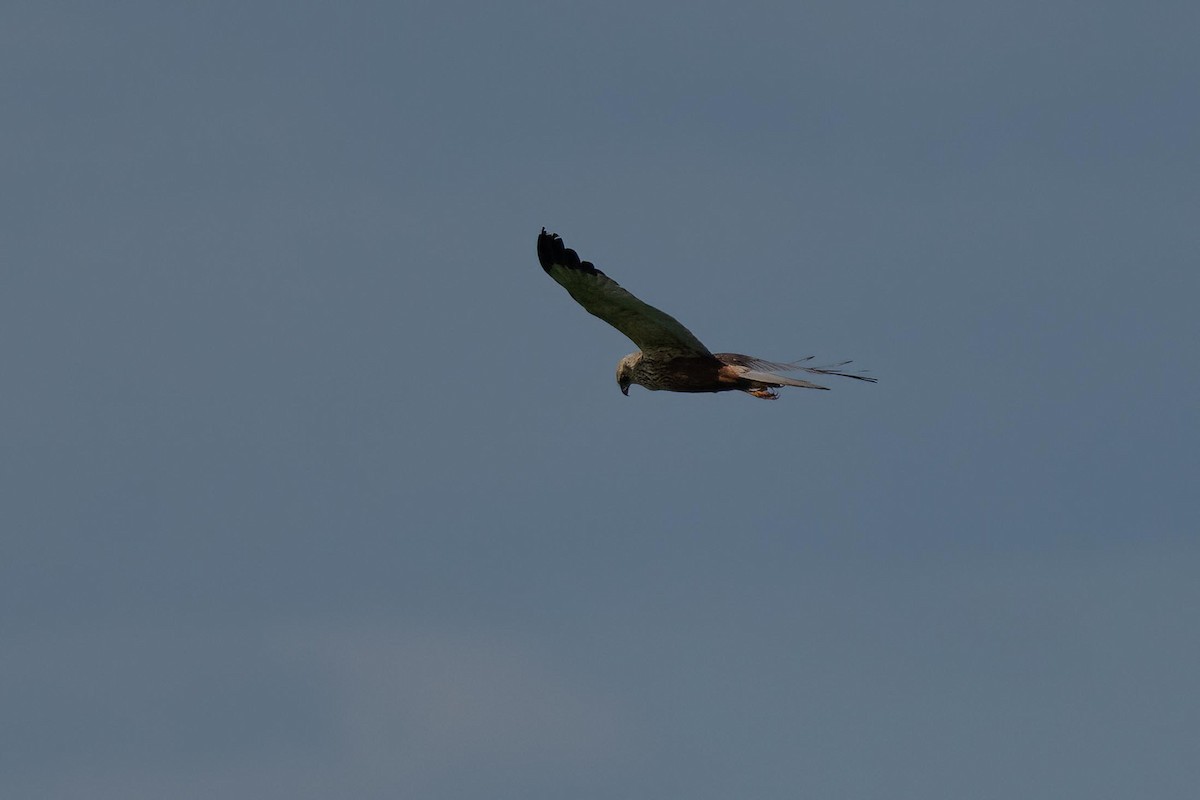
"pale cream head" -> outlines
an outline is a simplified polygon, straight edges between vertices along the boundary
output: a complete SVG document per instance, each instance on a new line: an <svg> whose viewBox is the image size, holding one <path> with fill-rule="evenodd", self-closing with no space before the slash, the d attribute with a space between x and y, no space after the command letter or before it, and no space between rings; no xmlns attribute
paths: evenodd
<svg viewBox="0 0 1200 800"><path fill-rule="evenodd" d="M617 365L616 378L619 386L623 394L628 396L628 391L631 384L636 382L634 375L635 368L642 358L642 353L640 351L630 354L622 358Z"/></svg>

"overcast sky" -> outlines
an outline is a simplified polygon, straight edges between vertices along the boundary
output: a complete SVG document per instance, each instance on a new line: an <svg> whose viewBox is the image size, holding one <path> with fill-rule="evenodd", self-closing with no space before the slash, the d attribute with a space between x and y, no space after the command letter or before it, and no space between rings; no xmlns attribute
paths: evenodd
<svg viewBox="0 0 1200 800"><path fill-rule="evenodd" d="M1200 782L1200 325L1200 7L1193 2L610 3L6 2L0 9L0 380L0 796L16 798L437 798L441 800L835 798L1192 799ZM537 267L534 242L542 226L711 346L772 359L851 359L880 382L830 381L833 392L790 390L772 404L744 395L619 394L613 369L633 344L580 308Z"/></svg>

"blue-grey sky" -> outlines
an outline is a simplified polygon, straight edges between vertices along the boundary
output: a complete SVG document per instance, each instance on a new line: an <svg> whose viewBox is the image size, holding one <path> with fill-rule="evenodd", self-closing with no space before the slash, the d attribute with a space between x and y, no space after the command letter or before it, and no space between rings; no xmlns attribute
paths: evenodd
<svg viewBox="0 0 1200 800"><path fill-rule="evenodd" d="M0 237L0 796L35 798L514 798L1184 799L1200 784L1200 450L1197 301L1200 296L1200 11L1194 2L835 3L4 3L1 13ZM534 240L544 225L639 296L678 317L711 347L773 358L853 359L881 382L836 381L831 392L791 391L772 404L741 395L620 394L612 373L632 344L581 309L537 267Z"/></svg>

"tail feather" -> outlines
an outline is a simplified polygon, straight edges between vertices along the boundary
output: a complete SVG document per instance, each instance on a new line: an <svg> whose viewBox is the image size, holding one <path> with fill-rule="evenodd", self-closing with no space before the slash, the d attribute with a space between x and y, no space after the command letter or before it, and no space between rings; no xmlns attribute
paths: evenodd
<svg viewBox="0 0 1200 800"><path fill-rule="evenodd" d="M782 385L823 390L828 390L828 387L823 386L803 380L783 376L771 373L750 370L740 373L740 377L745 379L773 385Z"/></svg>
<svg viewBox="0 0 1200 800"><path fill-rule="evenodd" d="M795 367L799 371L803 371L815 374L832 375L860 380L873 383L878 382L877 378L856 373L841 371L835 368L841 367L852 362L846 361L835 364L827 365L823 367Z"/></svg>
<svg viewBox="0 0 1200 800"><path fill-rule="evenodd" d="M742 354L730 353L717 353L716 357L726 363L742 366L761 374L770 374L779 382L784 380L775 373L786 372L807 372L813 374L839 376L873 383L877 383L877 378L853 372L843 371L840 368L853 362L846 361L819 366L805 366L815 357L811 356L792 362L773 362ZM802 383L789 385L807 385Z"/></svg>
<svg viewBox="0 0 1200 800"><path fill-rule="evenodd" d="M817 367L813 366L805 366L806 362L813 360L813 355L793 362L767 362L758 360L753 364L747 365L761 370L789 372L794 371L802 371L814 374L832 375L875 383L879 379L858 373L843 371L840 368L853 362L849 360Z"/></svg>

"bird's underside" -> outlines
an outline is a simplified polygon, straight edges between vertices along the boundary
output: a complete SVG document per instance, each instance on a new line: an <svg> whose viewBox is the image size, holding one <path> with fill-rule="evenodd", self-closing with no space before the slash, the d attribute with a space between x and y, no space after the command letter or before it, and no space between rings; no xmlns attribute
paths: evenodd
<svg viewBox="0 0 1200 800"><path fill-rule="evenodd" d="M819 367L807 366L812 357L793 362L772 362L737 353L711 353L690 331L669 315L643 302L624 289L589 262L581 261L575 251L566 247L556 234L548 234L543 227L537 246L539 261L544 270L590 313L604 320L626 335L641 349L624 357L618 364L617 381L623 393L628 394L629 385L637 384L651 390L695 393L706 392L742 391L763 399L777 399L776 389L786 386L824 390L828 387L778 373L795 372L845 377L875 383L875 378L839 370L846 362Z"/></svg>

